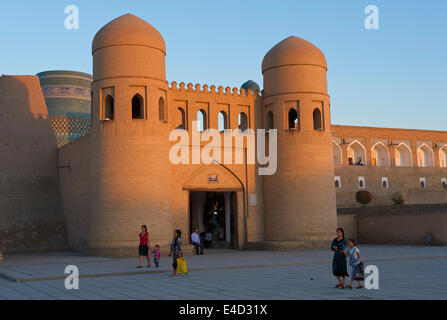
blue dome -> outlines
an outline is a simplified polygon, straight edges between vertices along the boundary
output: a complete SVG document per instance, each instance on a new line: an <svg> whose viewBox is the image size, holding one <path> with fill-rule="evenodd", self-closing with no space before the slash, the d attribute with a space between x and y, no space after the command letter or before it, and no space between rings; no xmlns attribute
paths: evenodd
<svg viewBox="0 0 447 320"><path fill-rule="evenodd" d="M261 91L260 88L260 86L255 82L251 80L250 80L246 82L241 86L241 89L245 89L247 92L250 89L254 91Z"/></svg>
<svg viewBox="0 0 447 320"><path fill-rule="evenodd" d="M92 76L89 74L74 71L56 70L43 72L36 74L39 78L42 90L47 106L48 112L51 117L65 117L90 118L91 112L91 90Z"/></svg>

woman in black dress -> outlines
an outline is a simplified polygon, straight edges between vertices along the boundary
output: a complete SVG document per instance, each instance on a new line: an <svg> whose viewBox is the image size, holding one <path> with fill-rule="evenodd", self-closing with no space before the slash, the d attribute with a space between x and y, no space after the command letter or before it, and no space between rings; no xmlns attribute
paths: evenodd
<svg viewBox="0 0 447 320"><path fill-rule="evenodd" d="M345 239L344 234L344 230L341 228L337 228L337 237L332 242L331 246L331 250L334 251L334 255L332 263L333 273L336 278L338 282L334 288L346 288L346 276L348 276L347 269L347 264L346 260L345 251L347 245L347 241Z"/></svg>
<svg viewBox="0 0 447 320"><path fill-rule="evenodd" d="M183 257L182 247L181 234L181 230L175 230L174 233L174 237L171 244L171 248L169 256L173 256L173 265L172 263L173 269L172 274L169 276L175 277L177 273L177 260L179 257Z"/></svg>

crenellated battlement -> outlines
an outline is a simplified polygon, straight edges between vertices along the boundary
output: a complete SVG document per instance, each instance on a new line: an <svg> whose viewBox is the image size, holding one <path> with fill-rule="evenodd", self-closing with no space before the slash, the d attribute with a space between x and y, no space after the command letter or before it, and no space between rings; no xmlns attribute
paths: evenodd
<svg viewBox="0 0 447 320"><path fill-rule="evenodd" d="M198 93L214 95L239 96L257 96L260 94L258 90L254 91L250 88L247 92L244 88L239 89L235 87L233 89L230 87L226 87L220 86L216 87L214 84L210 86L206 84L202 85L198 84L194 85L191 83L185 84L184 82L180 82L179 85L176 81L172 81L170 86L170 90L173 91L183 92Z"/></svg>

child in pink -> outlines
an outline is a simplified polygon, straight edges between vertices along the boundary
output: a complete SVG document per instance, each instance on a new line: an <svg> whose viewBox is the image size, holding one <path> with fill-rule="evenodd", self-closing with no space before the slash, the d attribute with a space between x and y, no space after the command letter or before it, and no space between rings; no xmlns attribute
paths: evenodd
<svg viewBox="0 0 447 320"><path fill-rule="evenodd" d="M159 266L160 259L161 257L161 253L159 245L156 245L155 248L156 249L151 252L154 254L154 262L156 266L157 269Z"/></svg>

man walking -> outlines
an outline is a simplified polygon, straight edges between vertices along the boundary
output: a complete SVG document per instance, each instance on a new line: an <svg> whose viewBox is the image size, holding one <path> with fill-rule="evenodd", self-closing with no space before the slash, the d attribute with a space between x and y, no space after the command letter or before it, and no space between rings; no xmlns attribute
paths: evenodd
<svg viewBox="0 0 447 320"><path fill-rule="evenodd" d="M195 246L197 255L203 255L204 248L204 244L202 242L199 237L199 229L197 228L195 228L193 233L191 235L191 241L194 246Z"/></svg>

